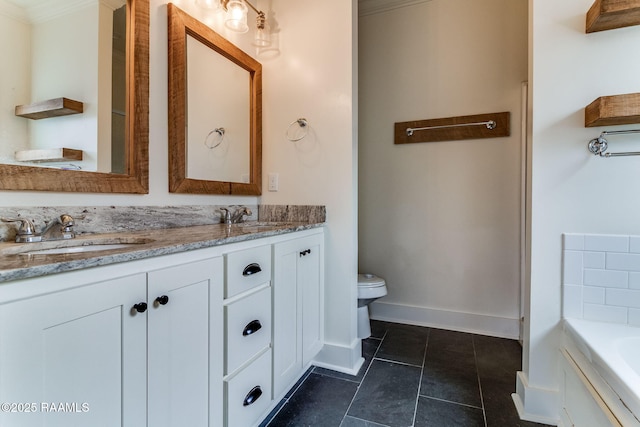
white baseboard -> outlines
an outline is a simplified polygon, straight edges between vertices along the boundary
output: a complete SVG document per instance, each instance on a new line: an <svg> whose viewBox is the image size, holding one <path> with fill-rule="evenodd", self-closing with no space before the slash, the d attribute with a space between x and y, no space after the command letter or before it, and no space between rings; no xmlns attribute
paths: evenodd
<svg viewBox="0 0 640 427"><path fill-rule="evenodd" d="M558 391L531 387L528 382L525 372L519 371L516 376L516 393L512 393L512 398L516 407L519 416L522 420L551 425L559 425L558 402Z"/></svg>
<svg viewBox="0 0 640 427"><path fill-rule="evenodd" d="M370 315L372 319L452 330L512 339L520 339L520 320L477 314L441 310L424 307L418 307L387 303L376 301L370 305Z"/></svg>
<svg viewBox="0 0 640 427"><path fill-rule="evenodd" d="M357 339L352 342L350 346L345 346L332 343L325 343L322 349L312 362L313 365L324 368L352 375L356 375L364 362L362 355L361 339Z"/></svg>

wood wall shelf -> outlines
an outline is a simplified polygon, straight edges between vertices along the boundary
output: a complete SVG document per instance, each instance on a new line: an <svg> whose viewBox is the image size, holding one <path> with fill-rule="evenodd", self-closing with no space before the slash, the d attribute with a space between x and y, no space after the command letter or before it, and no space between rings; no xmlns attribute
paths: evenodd
<svg viewBox="0 0 640 427"><path fill-rule="evenodd" d="M15 106L15 115L18 116L36 120L41 119L75 114L79 114L83 112L83 103L81 102L62 97L34 103L26 105Z"/></svg>
<svg viewBox="0 0 640 427"><path fill-rule="evenodd" d="M640 0L596 0L587 13L586 18L586 32L589 33L608 30L635 25L640 25Z"/></svg>
<svg viewBox="0 0 640 427"><path fill-rule="evenodd" d="M64 148L59 148L55 149L48 149L30 150L16 151L15 156L16 160L22 162L30 162L34 163L47 162L56 162L79 161L83 160L83 151L74 149Z"/></svg>
<svg viewBox="0 0 640 427"><path fill-rule="evenodd" d="M629 94L610 96L604 96L600 97L595 100L585 108L585 127L608 126L640 123L640 93L633 93Z"/></svg>

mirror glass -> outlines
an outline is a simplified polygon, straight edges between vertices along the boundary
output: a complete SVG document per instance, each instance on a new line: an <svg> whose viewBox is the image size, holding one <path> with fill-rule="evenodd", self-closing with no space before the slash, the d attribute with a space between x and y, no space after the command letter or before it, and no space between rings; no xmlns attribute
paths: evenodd
<svg viewBox="0 0 640 427"><path fill-rule="evenodd" d="M249 99L250 76L248 71L240 67L191 36L187 36L187 146L186 177L192 179L249 183L250 153L250 108Z"/></svg>
<svg viewBox="0 0 640 427"><path fill-rule="evenodd" d="M169 19L169 131L170 191L190 193L259 195L261 191L261 64L205 25L170 3L168 7Z"/></svg>
<svg viewBox="0 0 640 427"><path fill-rule="evenodd" d="M99 192L148 193L148 31L149 9L148 0L94 0L75 2L56 0L0 0L0 50L9 61L0 61L0 189Z"/></svg>

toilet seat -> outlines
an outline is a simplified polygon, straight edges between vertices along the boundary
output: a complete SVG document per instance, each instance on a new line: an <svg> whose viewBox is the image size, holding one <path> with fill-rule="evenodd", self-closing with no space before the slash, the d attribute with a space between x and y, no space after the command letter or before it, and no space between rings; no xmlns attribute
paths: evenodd
<svg viewBox="0 0 640 427"><path fill-rule="evenodd" d="M387 293L386 284L385 280L372 274L358 274L358 297L360 304L367 304L371 301L366 301L364 300L376 299L386 295Z"/></svg>
<svg viewBox="0 0 640 427"><path fill-rule="evenodd" d="M367 288L385 286L385 280L376 276L372 274L358 274L358 288Z"/></svg>

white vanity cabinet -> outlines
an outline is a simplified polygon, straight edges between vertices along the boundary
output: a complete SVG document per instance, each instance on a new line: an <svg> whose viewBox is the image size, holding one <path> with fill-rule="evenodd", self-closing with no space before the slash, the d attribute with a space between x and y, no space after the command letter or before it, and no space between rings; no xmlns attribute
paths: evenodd
<svg viewBox="0 0 640 427"><path fill-rule="evenodd" d="M308 365L323 345L323 310L324 251L322 227L307 230L155 257L4 283L0 283L0 404L11 404L0 411L0 427L58 426L151 427L248 427L258 425Z"/></svg>
<svg viewBox="0 0 640 427"><path fill-rule="evenodd" d="M131 311L132 305L146 301L146 274L137 274L13 302L0 306L0 402L5 405L0 413L0 425L4 427L57 426L119 426L124 419L127 426L146 426L146 315Z"/></svg>
<svg viewBox="0 0 640 427"><path fill-rule="evenodd" d="M274 295L273 300L274 320L273 353L273 388L275 396L280 396L288 389L322 348L324 337L324 243L323 234L315 234L308 236L274 244Z"/></svg>

